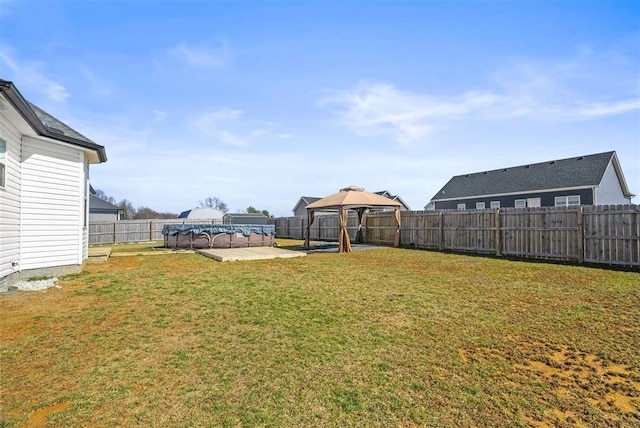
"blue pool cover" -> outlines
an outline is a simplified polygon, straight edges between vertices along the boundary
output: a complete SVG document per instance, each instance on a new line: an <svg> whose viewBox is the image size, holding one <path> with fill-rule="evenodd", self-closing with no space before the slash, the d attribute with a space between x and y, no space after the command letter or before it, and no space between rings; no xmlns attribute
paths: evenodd
<svg viewBox="0 0 640 428"><path fill-rule="evenodd" d="M266 235L275 235L275 225L240 224L166 224L162 230L162 234L173 236L180 234L185 235L192 233L198 235L207 232L213 234L226 233L231 234L236 233L240 233L244 236L248 236L252 233Z"/></svg>

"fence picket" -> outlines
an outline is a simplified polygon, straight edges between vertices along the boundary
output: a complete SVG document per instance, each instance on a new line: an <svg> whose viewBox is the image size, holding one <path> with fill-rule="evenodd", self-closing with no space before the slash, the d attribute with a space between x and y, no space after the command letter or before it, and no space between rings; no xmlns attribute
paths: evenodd
<svg viewBox="0 0 640 428"><path fill-rule="evenodd" d="M636 205L618 206L579 206L575 207L503 208L494 210L440 211L413 211L401 213L401 245L405 247L493 254L517 257L607 264L640 267L640 206ZM363 225L365 242L372 244L392 245L395 228L395 223L392 212L375 212L366 214ZM333 215L316 216L317 227L312 235L319 240L337 240L338 228L337 216ZM283 238L303 239L302 227L288 228L281 227L280 219L276 219L276 236ZM351 215L348 228L351 239L355 239L357 216ZM286 224L295 219L288 217Z"/></svg>

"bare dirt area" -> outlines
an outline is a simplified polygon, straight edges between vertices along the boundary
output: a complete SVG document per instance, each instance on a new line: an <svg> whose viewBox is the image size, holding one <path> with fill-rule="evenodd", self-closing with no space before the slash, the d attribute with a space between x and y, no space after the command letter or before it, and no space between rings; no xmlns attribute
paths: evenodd
<svg viewBox="0 0 640 428"><path fill-rule="evenodd" d="M523 383L536 383L543 385L548 395L543 399L552 406L534 416L521 414L521 418L532 426L540 427L563 426L593 426L595 413L610 421L612 426L626 426L629 421L637 418L640 407L640 374L629 365L613 363L593 354L574 349L566 345L541 342L520 337L513 337L514 347L510 349L478 348L460 350L461 359L468 363L487 361L510 363L512 371L508 376Z"/></svg>

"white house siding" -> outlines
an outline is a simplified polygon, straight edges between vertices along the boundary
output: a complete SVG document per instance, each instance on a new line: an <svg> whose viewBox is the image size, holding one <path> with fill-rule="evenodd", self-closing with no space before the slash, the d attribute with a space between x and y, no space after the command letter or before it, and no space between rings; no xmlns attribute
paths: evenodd
<svg viewBox="0 0 640 428"><path fill-rule="evenodd" d="M20 179L21 171L20 159L21 155L21 141L19 132L5 120L0 120L0 138L6 142L6 180L5 187L0 189L0 281L7 276L19 270L18 266L20 251L20 199L21 183Z"/></svg>
<svg viewBox="0 0 640 428"><path fill-rule="evenodd" d="M88 258L89 234L88 236L89 214L89 170L89 163L82 152L80 154L82 180L83 186L81 189L81 200L80 205L83 212L80 219L83 232L82 235L81 252L81 258L80 263L81 263Z"/></svg>
<svg viewBox="0 0 640 428"><path fill-rule="evenodd" d="M83 165L80 160L79 150L39 139L23 137L22 186L21 262L21 270L81 264L82 260L83 234L81 228L82 217L81 194L83 182Z"/></svg>
<svg viewBox="0 0 640 428"><path fill-rule="evenodd" d="M612 160L608 166L599 185L596 190L596 197L595 204L600 205L605 205L626 204L630 203L629 199L625 198L617 175Z"/></svg>

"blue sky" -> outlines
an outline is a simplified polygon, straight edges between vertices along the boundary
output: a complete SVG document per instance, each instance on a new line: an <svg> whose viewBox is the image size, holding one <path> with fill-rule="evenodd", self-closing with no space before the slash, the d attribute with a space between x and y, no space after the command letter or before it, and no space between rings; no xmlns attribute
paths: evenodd
<svg viewBox="0 0 640 428"><path fill-rule="evenodd" d="M387 190L402 197L413 209L420 209L454 175L614 150L618 153L630 191L640 195L640 4L636 1L511 1L312 2L154 1L0 1L0 77L13 81L25 97L106 148L109 162L91 167L91 183L111 196L162 211L179 212L193 207L210 195L224 200L233 212L251 206L288 216L300 196L325 196L353 183L372 191Z"/></svg>

